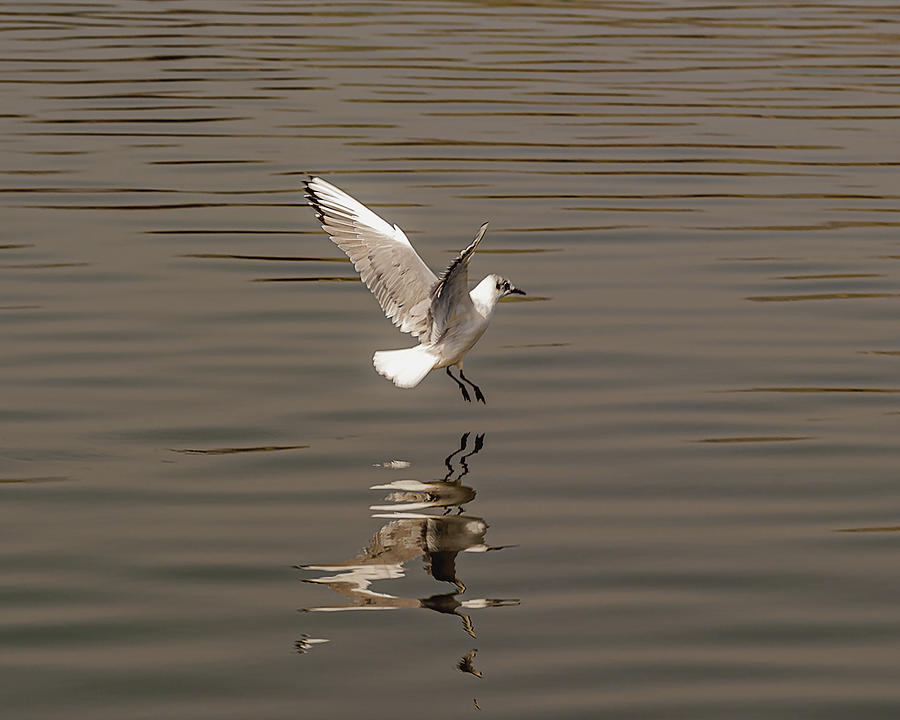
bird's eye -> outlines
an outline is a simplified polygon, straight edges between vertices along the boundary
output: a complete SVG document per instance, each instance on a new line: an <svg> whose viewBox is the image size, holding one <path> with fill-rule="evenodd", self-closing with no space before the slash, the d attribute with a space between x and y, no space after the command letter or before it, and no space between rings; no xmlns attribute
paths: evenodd
<svg viewBox="0 0 900 720"><path fill-rule="evenodd" d="M496 286L497 289L501 289L501 284L499 283L497 283Z"/></svg>

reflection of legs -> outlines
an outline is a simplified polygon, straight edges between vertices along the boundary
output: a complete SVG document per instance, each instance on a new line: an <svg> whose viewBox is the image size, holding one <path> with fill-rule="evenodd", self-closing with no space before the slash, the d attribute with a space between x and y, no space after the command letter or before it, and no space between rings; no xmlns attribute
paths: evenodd
<svg viewBox="0 0 900 720"><path fill-rule="evenodd" d="M446 366L446 374L456 382L460 389L463 397L466 402L471 402L471 398L464 384L452 374L449 366Z"/></svg>
<svg viewBox="0 0 900 720"><path fill-rule="evenodd" d="M484 440L484 433L476 435L473 449L469 452L459 457L460 469L460 473L452 482L458 484L461 478L469 473L469 468L466 462L467 458L478 453L482 449ZM452 461L455 457L466 450L470 432L465 432L460 439L460 447L445 458L444 462L448 471L443 480L446 482L451 482L451 478L456 470L453 466Z"/></svg>
<svg viewBox="0 0 900 720"><path fill-rule="evenodd" d="M471 385L475 392L476 399L484 404L486 404L485 398L480 388L466 377L463 372L462 367L460 367L459 371L461 379L470 385Z"/></svg>
<svg viewBox="0 0 900 720"><path fill-rule="evenodd" d="M472 451L460 457L459 461L462 468L462 472L456 478L455 482L459 482L461 478L469 473L469 468L466 460L470 457L478 453L482 449L484 434L477 434L475 440L474 447ZM468 438L468 432L464 437Z"/></svg>
<svg viewBox="0 0 900 720"><path fill-rule="evenodd" d="M448 472L444 478L445 482L449 479L454 471L451 461L456 455L462 452L466 449L468 438L471 433L467 432L461 436L460 443L460 447L445 458L444 462ZM478 440L476 437L476 445L478 444Z"/></svg>

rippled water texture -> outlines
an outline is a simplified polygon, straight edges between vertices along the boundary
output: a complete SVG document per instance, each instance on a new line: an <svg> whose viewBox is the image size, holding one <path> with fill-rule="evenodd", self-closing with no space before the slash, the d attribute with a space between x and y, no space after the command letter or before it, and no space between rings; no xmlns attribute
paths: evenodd
<svg viewBox="0 0 900 720"><path fill-rule="evenodd" d="M0 3L0 328L0 707L14 719L454 717L531 718L838 719L900 717L900 479L899 203L900 11L895 1L807 3L539 2L63 2ZM372 351L408 346L318 226L299 189L306 172L321 174L403 228L436 272L490 219L490 230L472 264L473 281L497 271L528 292L527 302L504 303L465 368L489 398L487 406L465 404L451 380L436 372L413 391L396 390L371 368Z"/></svg>

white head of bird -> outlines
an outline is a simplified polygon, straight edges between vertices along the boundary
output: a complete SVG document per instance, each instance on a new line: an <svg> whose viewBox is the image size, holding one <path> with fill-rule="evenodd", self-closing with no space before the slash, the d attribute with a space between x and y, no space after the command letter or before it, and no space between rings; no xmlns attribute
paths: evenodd
<svg viewBox="0 0 900 720"><path fill-rule="evenodd" d="M526 295L524 291L516 287L507 279L493 273L486 276L470 293L472 300L480 314L486 317L492 313L497 303L502 298L514 294Z"/></svg>

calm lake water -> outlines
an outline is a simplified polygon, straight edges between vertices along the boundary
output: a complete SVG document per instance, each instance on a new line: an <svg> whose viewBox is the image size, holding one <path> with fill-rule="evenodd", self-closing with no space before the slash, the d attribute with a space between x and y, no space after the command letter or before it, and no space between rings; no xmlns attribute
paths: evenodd
<svg viewBox="0 0 900 720"><path fill-rule="evenodd" d="M0 3L0 204L0 705L10 719L432 718L892 718L900 716L900 282L900 13L896 1L726 4L658 2L66 2ZM328 178L404 229L427 262L438 271L491 220L471 276L498 271L529 292L526 302L504 303L465 367L487 396L487 406L465 404L451 380L435 372L413 391L398 390L371 369L372 351L408 346L316 222L299 189L307 171Z"/></svg>

